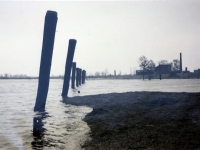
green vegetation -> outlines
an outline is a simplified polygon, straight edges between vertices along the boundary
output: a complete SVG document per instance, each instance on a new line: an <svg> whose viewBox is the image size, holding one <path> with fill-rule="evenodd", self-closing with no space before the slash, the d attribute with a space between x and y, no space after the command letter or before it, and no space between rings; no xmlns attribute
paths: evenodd
<svg viewBox="0 0 200 150"><path fill-rule="evenodd" d="M100 108L94 109L92 113L86 117L86 121L92 130L89 134L91 140L86 142L82 147L87 150L96 149L94 150L121 149L170 149L200 149L200 101L200 97L199 93L172 93L150 92L136 92L132 93L113 94L109 96L109 101L114 101L108 105L104 105ZM136 102L127 104L126 103L131 102L132 98ZM122 99L124 103L118 103Z"/></svg>
<svg viewBox="0 0 200 150"><path fill-rule="evenodd" d="M145 118L138 122L134 124L135 115L126 116L127 123L134 122L128 126L123 126L117 129L111 129L107 130L103 127L105 123L97 123L91 125L91 135L92 140L85 143L82 147L89 150L92 149L150 149L195 149L200 148L200 141L199 143L200 135L200 128L193 124L193 122L189 119L184 117L178 120L158 120L150 118Z"/></svg>

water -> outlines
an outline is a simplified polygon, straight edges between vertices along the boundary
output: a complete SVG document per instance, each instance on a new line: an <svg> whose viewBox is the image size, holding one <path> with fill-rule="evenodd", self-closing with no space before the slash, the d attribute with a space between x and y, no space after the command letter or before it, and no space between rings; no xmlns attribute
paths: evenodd
<svg viewBox="0 0 200 150"><path fill-rule="evenodd" d="M42 114L38 114L33 112L37 92L38 80L0 80L0 149L40 149L80 149L80 145L84 142L85 134L90 130L86 123L82 121L86 114L92 111L92 108L85 106L75 106L62 103L61 93L62 89L63 80L55 79L50 81L49 89L46 106L46 111ZM138 80L92 80L86 81L86 84L81 86L74 90L69 88L68 97L79 96L101 94L105 93L137 91L153 91L176 92L200 92L200 80L196 79L175 79L173 80L144 80L146 81ZM33 127L38 130L40 134L36 134L35 129L33 132Z"/></svg>

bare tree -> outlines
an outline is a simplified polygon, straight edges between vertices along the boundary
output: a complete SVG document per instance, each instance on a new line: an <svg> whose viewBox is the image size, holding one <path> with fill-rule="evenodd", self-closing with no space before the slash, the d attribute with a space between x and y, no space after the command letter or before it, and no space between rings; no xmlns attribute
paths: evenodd
<svg viewBox="0 0 200 150"><path fill-rule="evenodd" d="M138 60L139 66L140 68L144 70L146 70L148 65L148 60L145 56L141 56L140 58L139 56L139 62Z"/></svg>
<svg viewBox="0 0 200 150"><path fill-rule="evenodd" d="M168 61L166 60L161 60L157 63L160 64L162 65L163 64L168 64Z"/></svg>
<svg viewBox="0 0 200 150"><path fill-rule="evenodd" d="M180 70L180 61L178 59L174 59L172 63L171 62L172 66L172 70L174 71L176 71Z"/></svg>
<svg viewBox="0 0 200 150"><path fill-rule="evenodd" d="M148 63L147 70L152 71L154 71L156 66L155 62L153 60L149 60Z"/></svg>
<svg viewBox="0 0 200 150"><path fill-rule="evenodd" d="M139 57L138 64L139 62L139 66L143 71L143 81L144 79L144 72L147 71L148 63L149 63L148 59L144 56L140 56L142 57Z"/></svg>
<svg viewBox="0 0 200 150"><path fill-rule="evenodd" d="M149 60L148 63L147 68L149 77L149 81L151 77L150 77L153 72L154 72L156 65L154 61L153 60Z"/></svg>

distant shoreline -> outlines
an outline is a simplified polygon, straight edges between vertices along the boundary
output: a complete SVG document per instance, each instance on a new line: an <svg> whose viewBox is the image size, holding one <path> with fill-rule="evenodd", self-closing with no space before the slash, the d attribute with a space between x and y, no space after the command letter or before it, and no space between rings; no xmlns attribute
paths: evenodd
<svg viewBox="0 0 200 150"><path fill-rule="evenodd" d="M127 92L125 93L119 93L103 94L87 96L70 97L62 101L67 104L78 105L85 105L93 108L93 111L87 115L84 119L92 130L89 135L93 140L88 141L81 146L86 149L162 149L200 149L200 93L190 93L160 92Z"/></svg>
<svg viewBox="0 0 200 150"><path fill-rule="evenodd" d="M131 75L133 76L127 75L122 75L120 76L110 76L112 77L107 76L103 77L105 76L101 77L103 76L90 76L86 77L86 80L110 80L108 79L113 80L128 79L135 79L142 80L143 78L143 76L141 75ZM28 76L26 77L0 77L0 80L18 79L39 79L39 77L32 77ZM173 77L167 78L169 77L163 76L162 79L198 79L200 78L193 77L189 78ZM50 77L50 79L63 79L63 77L59 77L55 76L56 77ZM149 77L145 75L144 81L145 80L149 80L148 78ZM150 80L158 79L160 78L151 78Z"/></svg>

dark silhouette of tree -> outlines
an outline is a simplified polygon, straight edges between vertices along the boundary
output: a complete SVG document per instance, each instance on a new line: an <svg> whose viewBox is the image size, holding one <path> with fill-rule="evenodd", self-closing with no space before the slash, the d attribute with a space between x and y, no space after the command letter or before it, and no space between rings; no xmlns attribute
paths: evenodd
<svg viewBox="0 0 200 150"><path fill-rule="evenodd" d="M149 60L148 62L147 69L148 70L152 71L155 70L156 65L154 61L153 60Z"/></svg>
<svg viewBox="0 0 200 150"><path fill-rule="evenodd" d="M148 63L147 68L149 77L149 81L151 79L151 75L154 71L156 66L155 62L153 60L149 60Z"/></svg>
<svg viewBox="0 0 200 150"><path fill-rule="evenodd" d="M144 72L147 71L148 63L149 63L148 59L144 56L140 56L142 57L139 57L138 64L139 62L139 66L143 71L143 81L144 79Z"/></svg>
<svg viewBox="0 0 200 150"><path fill-rule="evenodd" d="M141 56L140 58L139 56L138 64L139 62L139 66L143 71L143 81L144 79L144 72L147 72L149 76L149 81L150 79L150 75L154 72L156 65L154 61L152 60L148 60L147 57L143 56Z"/></svg>
<svg viewBox="0 0 200 150"><path fill-rule="evenodd" d="M162 65L163 64L168 64L168 61L166 60L161 60L157 63L160 64Z"/></svg>
<svg viewBox="0 0 200 150"><path fill-rule="evenodd" d="M139 66L140 68L144 70L147 70L148 62L149 62L147 58L145 56L141 56L140 58L139 56L139 62L138 60Z"/></svg>
<svg viewBox="0 0 200 150"><path fill-rule="evenodd" d="M172 66L172 71L176 71L180 70L180 61L178 59L174 59L172 63L171 62Z"/></svg>

